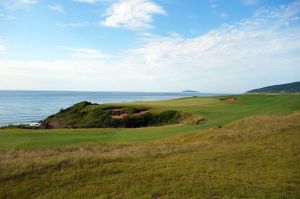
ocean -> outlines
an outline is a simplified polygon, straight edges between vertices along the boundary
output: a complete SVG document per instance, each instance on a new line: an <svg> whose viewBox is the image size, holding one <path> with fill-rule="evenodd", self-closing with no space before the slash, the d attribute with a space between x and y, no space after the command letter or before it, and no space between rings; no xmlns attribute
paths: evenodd
<svg viewBox="0 0 300 199"><path fill-rule="evenodd" d="M125 102L144 101L148 101L172 99L195 96L211 96L215 94L189 93L182 92L178 93L140 92L97 92L51 91L0 91L0 126L15 124L25 124L42 120L51 115L57 112L62 108L66 108L76 103L83 101L88 101L94 103L110 103Z"/></svg>

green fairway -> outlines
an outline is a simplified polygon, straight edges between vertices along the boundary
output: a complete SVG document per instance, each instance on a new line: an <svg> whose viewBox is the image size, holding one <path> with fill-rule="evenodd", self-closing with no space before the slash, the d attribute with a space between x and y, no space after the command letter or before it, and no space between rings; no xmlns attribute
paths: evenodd
<svg viewBox="0 0 300 199"><path fill-rule="evenodd" d="M140 105L152 107L153 111L158 110L176 110L180 111L204 118L205 122L199 125L189 125L183 124L155 127L132 129L66 129L44 130L32 130L10 129L4 129L0 130L0 149L17 148L44 147L96 142L108 142L112 143L149 141L159 139L178 134L189 134L194 133L201 129L216 128L241 118L249 116L277 114L287 114L300 111L300 96L294 95L242 95L238 96L239 102L228 102L220 101L220 97L197 97L182 99L171 100L151 102L142 102L130 103L130 105Z"/></svg>
<svg viewBox="0 0 300 199"><path fill-rule="evenodd" d="M22 130L18 129L8 130L4 130L0 131L1 140L0 141L0 149L11 148L45 147L54 146L59 146L63 145L83 143L98 142L123 142L144 141L158 139L177 134L185 134L194 132L199 129L197 126L189 125L171 125L173 126L154 127L131 129L65 129L39 130Z"/></svg>
<svg viewBox="0 0 300 199"><path fill-rule="evenodd" d="M252 117L230 124L223 128L202 130L201 132L192 134L175 136L158 141L121 144L84 144L66 147L37 148L0 151L0 198L121 198L127 199L138 198L161 198L165 199L174 198L299 198L300 194L300 141L300 114L295 114L287 116L272 116ZM56 141L67 134L55 133Z"/></svg>
<svg viewBox="0 0 300 199"><path fill-rule="evenodd" d="M46 130L4 129L0 130L0 198L148 198L152 199L167 198L299 198L300 194L300 96L294 95L241 95L238 102L231 102L221 101L219 97L198 97L183 99L152 102L138 102L129 104L151 107L151 111L176 110L183 112L185 116L181 124L133 129L118 128L112 129L52 129ZM206 122L199 124L188 124L195 118L204 118Z"/></svg>

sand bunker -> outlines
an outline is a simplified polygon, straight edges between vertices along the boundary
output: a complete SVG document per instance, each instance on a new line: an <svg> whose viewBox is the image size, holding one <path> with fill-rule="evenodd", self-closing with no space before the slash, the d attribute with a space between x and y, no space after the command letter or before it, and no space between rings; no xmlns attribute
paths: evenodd
<svg viewBox="0 0 300 199"><path fill-rule="evenodd" d="M130 116L139 116L144 114L148 112L148 110L141 110L139 111L134 112L136 113L131 114L125 113L117 114L110 116L114 119L121 119L128 118Z"/></svg>
<svg viewBox="0 0 300 199"><path fill-rule="evenodd" d="M110 116L114 119L121 119L128 118L129 114L125 113L121 113L123 114L115 115Z"/></svg>
<svg viewBox="0 0 300 199"><path fill-rule="evenodd" d="M239 98L233 97L229 98L224 98L220 99L221 101L230 102L238 102L239 100Z"/></svg>

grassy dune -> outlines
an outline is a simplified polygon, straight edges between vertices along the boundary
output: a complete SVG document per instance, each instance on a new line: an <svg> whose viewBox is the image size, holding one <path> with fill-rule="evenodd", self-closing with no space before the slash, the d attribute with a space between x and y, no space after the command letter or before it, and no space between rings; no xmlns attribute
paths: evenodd
<svg viewBox="0 0 300 199"><path fill-rule="evenodd" d="M82 129L74 130L70 129L46 130L0 130L0 198L300 198L300 96L280 96L246 95L237 97L241 100L236 103L221 102L218 97L206 98L193 98L155 102L136 103L150 106L157 110L170 109L192 113L194 117L202 117L206 118L206 123L199 125L188 125L184 124L167 126L136 129Z"/></svg>

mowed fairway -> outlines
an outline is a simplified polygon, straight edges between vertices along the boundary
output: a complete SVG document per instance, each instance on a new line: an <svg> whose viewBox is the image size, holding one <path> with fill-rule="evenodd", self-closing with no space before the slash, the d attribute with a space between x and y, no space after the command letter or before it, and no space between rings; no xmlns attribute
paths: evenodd
<svg viewBox="0 0 300 199"><path fill-rule="evenodd" d="M177 110L205 118L205 122L200 125L188 125L182 124L167 126L145 128L133 129L69 129L47 130L22 130L18 129L8 130L0 130L0 149L17 148L43 147L69 145L82 143L101 142L119 143L122 142L135 142L155 140L178 134L189 134L197 132L201 129L216 128L241 118L251 116L260 115L289 114L295 112L300 111L300 96L292 95L243 95L237 96L241 101L232 103L218 100L223 97L198 97L183 99L171 100L152 102L139 102L130 104L149 106L156 110Z"/></svg>
<svg viewBox="0 0 300 199"><path fill-rule="evenodd" d="M167 126L136 129L93 129L19 130L13 129L0 131L0 198L148 198L152 199L177 198L300 198L300 96L292 95L242 95L239 102L232 103L219 101L220 97L202 97L154 102L146 102L136 103L150 106L158 110L167 109L174 109L200 116L206 119L205 123L198 125L190 125L182 124Z"/></svg>

